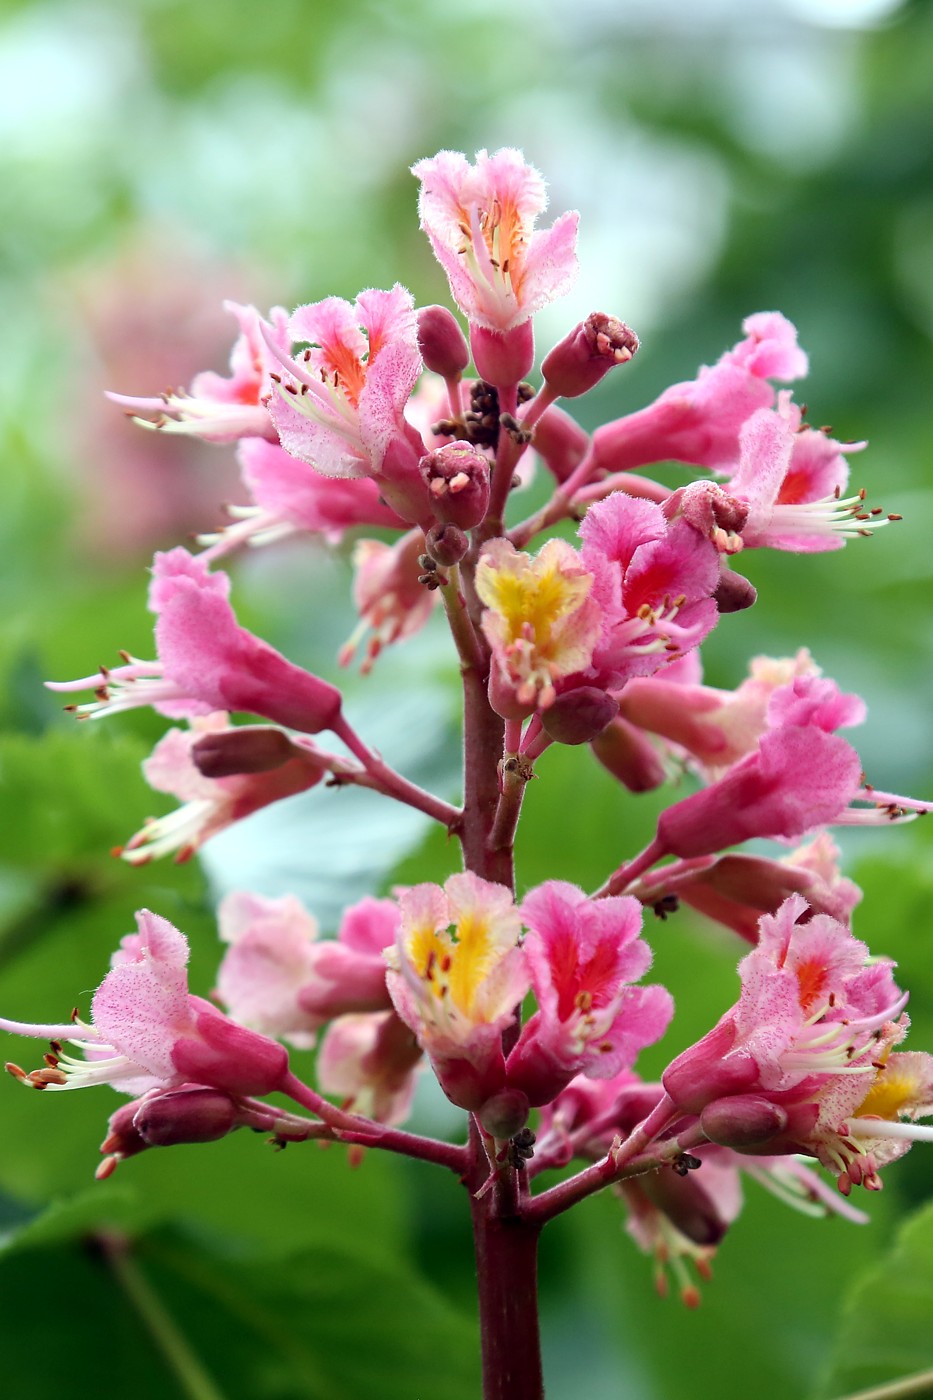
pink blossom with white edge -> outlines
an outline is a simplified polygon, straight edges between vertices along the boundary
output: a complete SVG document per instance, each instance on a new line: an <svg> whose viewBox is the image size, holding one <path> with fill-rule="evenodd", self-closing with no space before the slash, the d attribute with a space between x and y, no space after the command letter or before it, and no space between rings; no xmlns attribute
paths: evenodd
<svg viewBox="0 0 933 1400"><path fill-rule="evenodd" d="M230 580L224 573L211 573L205 562L180 547L155 556L148 606L157 616L155 635L159 660L150 663L126 656L126 664L73 682L47 682L48 688L63 693L94 689L97 700L73 707L79 718L93 718L149 704L171 718L204 715L217 710L251 711L284 726L312 733L331 727L340 717L341 694L335 687L290 662L272 647L239 625L228 599Z"/></svg>
<svg viewBox="0 0 933 1400"><path fill-rule="evenodd" d="M44 1069L27 1074L14 1065L7 1068L28 1087L55 1090L106 1084L135 1096L155 1088L193 1083L238 1095L264 1095L282 1087L288 1073L288 1053L278 1043L234 1023L208 1002L189 993L187 978L188 944L185 936L166 920L143 909L137 916L138 933L126 936L114 956L111 969L93 996L90 1025L76 1018L71 1024L39 1025L0 1019L0 1030L52 1041L53 1049ZM80 1059L60 1048L65 1040L85 1053Z"/></svg>
<svg viewBox="0 0 933 1400"><path fill-rule="evenodd" d="M650 406L597 428L593 438L595 468L612 472L630 470L655 462L671 460L697 465L727 477L735 471L740 457L739 436L742 426L757 409L773 407L776 395L769 380L791 381L806 375L809 361L797 344L797 329L778 312L752 314L743 323L744 339L722 356L715 366L702 368L695 380L672 385Z"/></svg>
<svg viewBox="0 0 933 1400"><path fill-rule="evenodd" d="M505 1066L500 1039L529 986L528 969L519 944L522 923L509 889L467 873L451 876L443 886L421 884L400 894L401 926L395 948L387 953L389 993L400 1018L411 1028L430 1059L444 1092L457 1105L473 1112L505 1087Z"/></svg>
<svg viewBox="0 0 933 1400"><path fill-rule="evenodd" d="M290 346L287 325L288 315L280 306L272 309L270 322L264 321L254 307L227 301L223 307L238 319L241 330L231 354L231 376L226 378L212 371L204 371L196 376L188 393L168 391L157 397L144 398L108 393L112 401L135 413L156 413L156 419L136 418L140 425L154 428L164 432L196 436L211 442L226 443L249 437L259 437L275 441L277 433L263 400L272 386L271 373L278 360L269 347L270 343L286 353Z"/></svg>
<svg viewBox="0 0 933 1400"><path fill-rule="evenodd" d="M142 767L149 787L182 799L182 806L162 818L149 818L118 853L130 864L141 864L173 852L177 863L188 860L211 837L261 808L316 786L341 760L318 751L310 740L266 726L231 726L225 713L217 712L192 720L190 730L169 729ZM207 777L196 761L195 750L210 736L222 743L229 737L242 751L264 749L268 755L260 768L219 777Z"/></svg>
<svg viewBox="0 0 933 1400"><path fill-rule="evenodd" d="M643 912L638 900L628 897L589 900L579 888L562 881L549 881L528 893L520 909L528 930L523 947L539 1009L526 1024L507 1062L508 1086L521 1089L534 1107L552 1100L577 1073L608 1080L633 1064L640 1049L662 1037L673 1012L673 1000L662 986L638 987L631 985L644 975L651 963L651 950L640 937Z"/></svg>
<svg viewBox="0 0 933 1400"><path fill-rule="evenodd" d="M319 939L317 922L295 896L274 899L242 892L226 896L218 910L220 936L229 944L218 973L217 994L234 1019L264 1033L284 1037L298 1046L312 1046L317 1029L331 1018L351 1013L379 1012L390 1007L384 950L394 944L400 921L396 902L368 897L345 911L337 939Z"/></svg>
<svg viewBox="0 0 933 1400"><path fill-rule="evenodd" d="M362 291L353 305L337 296L296 309L288 324L293 340L310 342L310 347L295 357L279 353L280 371L268 407L284 449L326 477L375 477L391 505L410 523L429 518L426 495L417 465L426 448L419 434L404 418L405 407L422 369L413 299L406 289L397 284L390 290Z"/></svg>
<svg viewBox="0 0 933 1400"><path fill-rule="evenodd" d="M406 523L381 499L378 485L370 478L334 478L321 475L277 444L258 438L246 438L239 445L237 453L242 478L255 504L226 507L234 522L213 533L198 535L198 541L208 547L202 557L214 560L243 545L258 546L280 541L299 532L320 535L330 544L338 544L348 529L362 525L404 529Z"/></svg>
<svg viewBox="0 0 933 1400"><path fill-rule="evenodd" d="M409 1114L418 1070L423 1063L422 1052L412 1031L392 1010L380 1013L342 1015L332 1022L322 1041L317 1061L317 1080L322 1092L340 1097L343 1108L388 1125L402 1123Z"/></svg>
<svg viewBox="0 0 933 1400"><path fill-rule="evenodd" d="M565 213L547 230L534 230L534 223L547 205L544 179L517 150L504 148L490 155L484 150L477 152L473 166L461 152L443 151L412 166L412 173L420 180L419 213L422 226L449 281L453 299L473 325L498 334L511 331L570 288L578 270L575 248L578 213Z"/></svg>
<svg viewBox="0 0 933 1400"><path fill-rule="evenodd" d="M775 915L761 918L758 944L738 965L742 986L740 1000L705 1038L677 1057L661 1076L667 1093L680 1112L699 1113L716 1100L733 1095L772 1098L794 1089L800 1101L811 1102L814 1093L855 1078L862 1081L861 1088L852 1088L856 1104L863 1099L877 1072L877 1061L904 1036L907 1027L898 1020L908 998L895 985L891 960L870 958L868 949L846 926L826 915L813 915L801 895L789 897Z"/></svg>
<svg viewBox="0 0 933 1400"><path fill-rule="evenodd" d="M866 508L864 490L844 497L849 471L844 454L863 449L865 443L840 444L820 431L801 426L801 412L782 393L779 411L761 409L752 414L741 429L739 465L726 489L709 482L697 482L676 492L665 509L670 513L678 512L710 537L722 553L733 554L748 546L812 553L840 548L851 538L868 535L899 517L886 515L880 507Z"/></svg>
<svg viewBox="0 0 933 1400"><path fill-rule="evenodd" d="M404 640L418 631L426 624L438 601L436 590L429 590L420 581L424 572L419 562L424 550L424 538L420 530L409 531L392 545L381 541L366 539L357 541L352 556L354 567L353 598L361 619L338 655L340 665L349 665L364 638L366 645L360 668L367 675L384 647Z"/></svg>

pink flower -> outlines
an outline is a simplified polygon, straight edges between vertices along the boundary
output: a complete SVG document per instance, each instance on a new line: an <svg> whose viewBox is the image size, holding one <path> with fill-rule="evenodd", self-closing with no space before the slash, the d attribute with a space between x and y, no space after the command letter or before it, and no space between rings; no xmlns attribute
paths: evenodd
<svg viewBox="0 0 933 1400"><path fill-rule="evenodd" d="M206 1001L189 993L187 980L188 942L167 920L144 910L137 915L138 933L126 936L114 957L111 969L93 996L91 1024L33 1025L0 1019L0 1029L53 1041L53 1054L45 1058L47 1068L28 1074L11 1066L12 1072L30 1087L55 1090L105 1084L134 1095L154 1089L193 1083L236 1095L264 1095L282 1087L288 1073L288 1055L280 1044L235 1024ZM62 1051L60 1041L68 1040L85 1053L82 1060Z"/></svg>
<svg viewBox="0 0 933 1400"><path fill-rule="evenodd" d="M425 574L420 562L424 549L424 536L420 530L412 530L391 545L381 541L366 539L358 541L352 554L355 571L353 587L354 602L360 615L360 622L339 652L340 665L348 665L362 640L367 637L366 651L360 669L365 674L369 672L384 647L403 640L419 631L426 623L437 602L436 590L429 590L421 581Z"/></svg>
<svg viewBox="0 0 933 1400"><path fill-rule="evenodd" d="M714 547L684 521L667 522L659 505L618 492L590 507L580 529L583 565L594 575L593 595L602 612L602 631L592 655L593 666L613 674L613 688L618 688L632 677L651 674L698 645L717 622L718 610L712 596L720 581L720 563Z"/></svg>
<svg viewBox="0 0 933 1400"><path fill-rule="evenodd" d="M818 430L801 427L801 413L782 393L780 411L762 408L751 415L741 429L739 465L726 490L709 482L697 482L676 492L666 507L668 513L681 512L695 527L708 535L722 553L733 554L745 547L767 547L798 552L818 552L842 547L847 539L868 534L897 517L885 516L880 509L866 510L864 491L844 498L843 493L848 481L848 467L843 454L862 449L864 443L842 445Z"/></svg>
<svg viewBox="0 0 933 1400"><path fill-rule="evenodd" d="M415 1087L415 1074L422 1061L422 1052L410 1028L392 1010L376 1014L347 1014L333 1021L322 1041L317 1062L318 1084L325 1093L341 1097L343 1108L390 1125L400 1123L408 1116Z"/></svg>
<svg viewBox="0 0 933 1400"><path fill-rule="evenodd" d="M331 727L340 717L341 695L336 688L287 661L281 654L238 624L228 599L230 583L225 573L211 574L206 563L179 547L155 557L148 605L157 616L155 632L159 661L145 662L127 656L125 665L76 681L48 684L50 689L66 692L95 689L97 701L75 707L79 717L96 717L148 704L170 717L202 715L222 709L253 712L284 726L312 733Z"/></svg>
<svg viewBox="0 0 933 1400"><path fill-rule="evenodd" d="M412 1029L431 1060L445 1094L458 1106L476 1112L506 1085L501 1039L529 985L528 971L519 945L520 917L508 889L468 873L450 876L444 887L422 884L400 894L401 926L396 946L387 956L389 993L400 1017Z"/></svg>
<svg viewBox="0 0 933 1400"><path fill-rule="evenodd" d="M629 985L644 975L651 963L651 951L640 937L643 911L638 901L629 897L589 900L577 887L561 881L549 881L528 893L520 910L528 931L523 947L539 1009L526 1024L506 1064L509 1086L523 1091L534 1106L551 1101L577 1073L606 1080L632 1065L640 1049L660 1038L666 1029L674 1008L670 994L661 986L637 987Z"/></svg>
<svg viewBox="0 0 933 1400"><path fill-rule="evenodd" d="M217 1141L242 1126L258 1131L275 1133L281 1121L273 1108L246 1104L227 1093L196 1085L185 1085L179 1088L154 1089L142 1097L121 1106L109 1119L107 1136L101 1146L101 1153L105 1155L95 1174L98 1180L109 1178L120 1162L149 1148Z"/></svg>
<svg viewBox="0 0 933 1400"><path fill-rule="evenodd" d="M241 332L231 352L231 376L227 378L206 370L195 377L189 393L169 392L155 398L138 398L112 393L108 395L113 401L137 413L154 413L158 415L154 422L140 418L139 423L167 432L194 435L213 442L224 443L248 437L262 437L275 441L276 432L263 400L271 388L271 372L277 360L269 348L270 342L283 352L288 350L287 313L281 308L273 308L271 323L263 321L254 307L228 301L223 304L240 322Z"/></svg>
<svg viewBox="0 0 933 1400"><path fill-rule="evenodd" d="M494 709L528 715L535 708L546 709L555 700L555 681L588 667L600 627L600 612L590 595L594 579L575 550L565 541L550 539L535 558L517 551L508 541L496 538L483 547L476 573L476 591L486 608L482 616L482 629L494 653L490 687Z"/></svg>
<svg viewBox="0 0 933 1400"><path fill-rule="evenodd" d="M867 946L856 939L847 927L826 915L812 915L803 897L795 895L786 900L775 916L761 918L758 944L738 966L743 989L738 1003L705 1038L677 1057L662 1075L665 1090L679 1111L698 1114L720 1098L755 1095L768 1100L792 1090L798 1103L812 1104L815 1091L859 1078L864 1087L852 1090L858 1104L876 1075L878 1058L904 1035L906 1027L897 1020L907 1000L893 981L893 962L870 958ZM775 1132L766 1137L769 1152ZM816 1116L815 1108L809 1114L811 1125Z"/></svg>
<svg viewBox="0 0 933 1400"><path fill-rule="evenodd" d="M567 292L577 273L575 245L578 214L565 213L547 230L534 230L534 222L547 206L544 181L538 171L526 163L520 151L504 148L490 156L484 149L477 153L473 167L462 153L444 151L411 167L421 184L418 213L435 255L448 276L453 299L473 325L498 334L514 330L549 302Z"/></svg>
<svg viewBox="0 0 933 1400"><path fill-rule="evenodd" d="M757 409L772 407L776 396L769 379L791 381L807 374L807 356L797 347L797 334L794 326L776 311L752 315L742 323L746 338L723 355L714 367L702 367L696 380L669 386L652 405L596 429L593 440L595 468L621 472L655 462L673 460L698 465L723 475L731 475L740 460L739 436L742 426Z"/></svg>
<svg viewBox="0 0 933 1400"><path fill-rule="evenodd" d="M395 942L399 924L399 909L393 901L366 898L345 911L337 939L319 939L317 922L292 895L273 900L256 894L232 893L222 901L218 913L221 937L230 945L219 969L217 993L236 1020L264 1033L285 1037L299 1046L313 1045L317 1029L327 1020L350 1013L378 1012L389 1007L384 950Z"/></svg>
<svg viewBox="0 0 933 1400"><path fill-rule="evenodd" d="M353 305L337 296L296 309L289 322L292 339L311 343L299 356L277 355L284 374L268 404L283 448L324 475L332 477L374 477L392 507L409 523L430 517L425 489L417 465L425 450L419 434L405 421L404 410L422 368L418 346L416 319L411 294L398 284L389 291L362 291Z"/></svg>
<svg viewBox="0 0 933 1400"><path fill-rule="evenodd" d="M190 730L169 729L142 767L150 788L181 798L183 805L163 818L150 818L119 852L130 864L141 864L174 851L176 863L188 860L209 838L263 807L316 786L341 760L316 750L312 742L269 726L230 726L226 714L217 712L192 720Z"/></svg>
<svg viewBox="0 0 933 1400"><path fill-rule="evenodd" d="M321 475L277 444L258 438L243 439L237 451L243 480L255 504L228 508L235 521L216 533L199 535L199 542L210 546L202 557L214 560L243 544L258 545L275 542L299 532L319 534L329 543L338 543L348 529L361 525L404 528L405 523L382 499L375 481L368 478L330 478Z"/></svg>

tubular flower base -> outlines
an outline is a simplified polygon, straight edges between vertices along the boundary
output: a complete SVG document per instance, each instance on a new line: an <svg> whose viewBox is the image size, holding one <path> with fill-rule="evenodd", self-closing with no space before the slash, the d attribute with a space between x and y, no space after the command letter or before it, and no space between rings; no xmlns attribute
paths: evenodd
<svg viewBox="0 0 933 1400"><path fill-rule="evenodd" d="M131 835L119 853L132 866L171 852L179 861L261 808L301 793L325 818L352 784L441 824L451 858L441 877L377 897L349 885L334 928L323 927L270 865L259 891L236 889L220 902L216 1005L188 989L188 940L161 916L143 910L92 999L90 1018L39 1024L0 1019L0 1030L51 1043L38 1068L6 1067L20 1083L46 1092L105 1085L129 1097L109 1115L97 1177L150 1148L214 1143L245 1126L276 1144L325 1143L355 1165L377 1148L452 1172L465 1190L475 1241L485 1400L542 1400L536 1242L548 1222L599 1190L618 1197L637 1245L653 1259L656 1285L694 1307L716 1251L740 1222L744 1175L806 1214L865 1219L845 1198L857 1185L874 1192L897 1157L932 1135L933 1055L901 1048L909 1025L891 960L873 953L851 928L860 897L826 828L836 824L899 825L931 805L871 788L842 729L864 721L865 704L819 671L804 643L784 658L757 656L735 689L704 684L701 649L715 626L759 604L755 586L729 565L740 552L763 547L794 554L837 550L894 519L849 486L848 456L864 447L811 427L785 388L809 368L794 326L775 310L748 316L732 350L642 408L586 431L565 409L638 351L638 335L606 308L571 326L535 367L535 313L569 289L576 272L576 213L536 228L546 204L544 180L518 151L443 152L415 164L421 223L467 327L445 306L419 307L401 284L270 313L229 305L240 326L228 376L198 374L187 393L118 401L162 430L234 444L249 499L197 557L180 547L155 555L148 605L155 616L155 655L50 688L92 697L68 708L89 719L146 706L175 721L143 766L148 784L182 804ZM221 563L241 545L338 544L356 527L381 536L354 540L356 628L336 659L345 665L359 647L363 671L419 631L463 687L462 797L455 804L397 772L349 722L340 688L289 659L238 623ZM642 851L616 850L596 892L583 891L562 868L531 890L515 876L525 790L548 790L554 745L591 747L603 766L606 842L634 828L622 805L653 791L655 833ZM711 1029L646 1084L637 1071L640 1050L663 1041L675 1009L670 990L645 978L658 921L676 918L685 903L744 939L736 1005L689 1015ZM431 1073L463 1119L453 1142L408 1130L417 1075ZM552 490L520 521L517 491L540 458ZM576 789L553 845L573 851L587 792ZM689 1000L703 997L701 941L679 974ZM674 462L694 468L689 484L670 487L644 469ZM733 851L741 841L793 842L792 850ZM664 800L665 782L688 774L697 787ZM305 1083L290 1066L313 1048L313 1080ZM330 603L323 593L292 616L322 617ZM573 520L578 542L548 532ZM335 753L308 736L333 732ZM318 1156L307 1154L310 1201Z"/></svg>

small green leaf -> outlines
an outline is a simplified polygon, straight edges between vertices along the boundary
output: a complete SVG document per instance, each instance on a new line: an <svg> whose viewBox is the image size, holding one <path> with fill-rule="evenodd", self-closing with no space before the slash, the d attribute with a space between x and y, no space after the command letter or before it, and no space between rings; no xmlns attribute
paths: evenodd
<svg viewBox="0 0 933 1400"><path fill-rule="evenodd" d="M860 1277L847 1298L828 1373L817 1393L819 1400L845 1396L871 1386L889 1383L933 1368L933 1329L929 1323L933 1312L933 1202L913 1215L900 1229L895 1245L885 1258Z"/></svg>

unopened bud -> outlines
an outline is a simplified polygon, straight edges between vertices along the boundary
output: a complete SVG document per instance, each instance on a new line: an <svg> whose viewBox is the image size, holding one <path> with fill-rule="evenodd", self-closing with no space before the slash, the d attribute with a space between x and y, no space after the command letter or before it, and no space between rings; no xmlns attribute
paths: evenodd
<svg viewBox="0 0 933 1400"><path fill-rule="evenodd" d="M442 567L452 567L461 561L467 553L469 546L468 536L458 526L450 524L434 525L426 534L426 548L432 560Z"/></svg>
<svg viewBox="0 0 933 1400"><path fill-rule="evenodd" d="M766 1099L751 1095L736 1095L717 1100L707 1105L700 1114L700 1125L709 1140L720 1145L740 1151L769 1142L786 1128L789 1116L782 1108Z"/></svg>
<svg viewBox="0 0 933 1400"><path fill-rule="evenodd" d="M557 742L569 745L576 745L591 741L601 734L618 714L618 702L600 688L592 686L581 686L558 696L552 704L541 712L541 722L548 735Z"/></svg>
<svg viewBox="0 0 933 1400"><path fill-rule="evenodd" d="M418 345L426 368L446 379L460 377L470 361L469 347L457 320L448 308L438 305L430 305L419 310L417 317L417 331Z"/></svg>
<svg viewBox="0 0 933 1400"><path fill-rule="evenodd" d="M732 613L744 610L754 605L757 600L757 591L754 585L745 577L730 569L723 567L720 582L712 596L721 614Z"/></svg>
<svg viewBox="0 0 933 1400"><path fill-rule="evenodd" d="M439 523L456 525L462 530L473 528L483 520L488 506L490 490L490 469L489 462L483 452L467 441L457 441L446 444L421 458L419 469L429 494L432 512Z"/></svg>
<svg viewBox="0 0 933 1400"><path fill-rule="evenodd" d="M638 337L623 321L601 312L594 312L576 327L545 356L541 368L543 378L553 392L563 397L576 397L590 390L615 366L631 359L639 348Z"/></svg>
<svg viewBox="0 0 933 1400"><path fill-rule="evenodd" d="M559 482L565 481L584 458L590 443L589 435L572 417L557 406L550 406L535 424L533 444L535 452L541 457L547 467Z"/></svg>
<svg viewBox="0 0 933 1400"><path fill-rule="evenodd" d="M593 753L602 765L632 792L652 791L665 781L665 769L657 748L643 732L620 715L592 740Z"/></svg>
<svg viewBox="0 0 933 1400"><path fill-rule="evenodd" d="M212 779L271 771L285 764L293 756L293 743L281 729L265 726L243 726L206 734L194 744L191 751L194 764L202 776Z"/></svg>
<svg viewBox="0 0 933 1400"><path fill-rule="evenodd" d="M148 1146L155 1147L216 1141L230 1133L237 1126L238 1112L234 1101L227 1095L208 1088L180 1090L144 1099L138 1108L134 1121L136 1130Z"/></svg>
<svg viewBox="0 0 933 1400"><path fill-rule="evenodd" d="M530 1110L529 1098L520 1090L507 1089L498 1093L484 1103L477 1116L486 1132L501 1140L514 1137L526 1124Z"/></svg>

